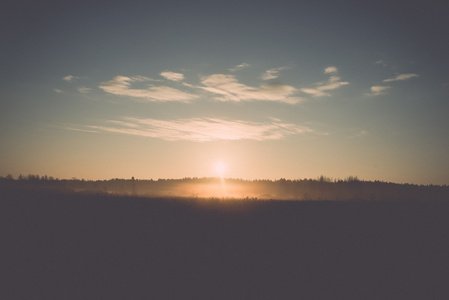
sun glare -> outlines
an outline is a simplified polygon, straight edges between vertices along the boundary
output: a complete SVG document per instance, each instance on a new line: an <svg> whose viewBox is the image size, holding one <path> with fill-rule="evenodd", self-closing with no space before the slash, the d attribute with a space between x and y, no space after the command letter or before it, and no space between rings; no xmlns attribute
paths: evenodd
<svg viewBox="0 0 449 300"><path fill-rule="evenodd" d="M215 173L216 171L217 176L222 177L224 177L224 175L226 171L226 165L225 163L221 161L217 161L214 165Z"/></svg>

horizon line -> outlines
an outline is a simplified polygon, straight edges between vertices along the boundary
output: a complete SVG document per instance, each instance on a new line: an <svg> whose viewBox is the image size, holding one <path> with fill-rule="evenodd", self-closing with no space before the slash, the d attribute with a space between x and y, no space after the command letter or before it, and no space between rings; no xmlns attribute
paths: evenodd
<svg viewBox="0 0 449 300"><path fill-rule="evenodd" d="M119 180L130 181L174 181L197 180L208 180L212 179L216 180L233 181L239 181L254 182L259 181L278 182L285 181L289 182L312 181L323 183L355 182L366 183L382 183L402 185L425 186L431 186L448 187L448 184L422 184L403 182L402 183L398 182L379 180L367 180L358 178L358 176L348 176L345 178L333 178L322 175L314 178L301 178L291 179L282 177L277 179L265 179L267 178L250 179L227 177L212 176L196 177L168 178L136 178L133 176L130 178L123 178L115 177L107 179L87 179L74 177L70 178L61 178L45 175L41 176L37 174L30 174L26 175L20 174L15 178L10 173L5 176L0 175L0 180L28 181L32 180L41 181L76 181L99 182Z"/></svg>

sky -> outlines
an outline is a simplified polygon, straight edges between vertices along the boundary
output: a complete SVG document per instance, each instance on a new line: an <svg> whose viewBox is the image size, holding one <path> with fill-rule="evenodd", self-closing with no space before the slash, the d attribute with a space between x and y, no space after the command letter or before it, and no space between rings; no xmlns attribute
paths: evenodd
<svg viewBox="0 0 449 300"><path fill-rule="evenodd" d="M39 174L62 178L107 179L132 177L146 179L220 176L247 179L291 179L316 178L322 175L335 179L356 176L360 179L419 184L449 184L449 17L449 5L443 1L212 1L47 1L7 1L1 4L0 93L0 175Z"/></svg>

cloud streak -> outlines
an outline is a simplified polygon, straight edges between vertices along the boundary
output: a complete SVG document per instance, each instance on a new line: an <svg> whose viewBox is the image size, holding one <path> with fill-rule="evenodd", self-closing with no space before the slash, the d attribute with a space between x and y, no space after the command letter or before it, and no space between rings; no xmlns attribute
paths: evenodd
<svg viewBox="0 0 449 300"><path fill-rule="evenodd" d="M227 69L231 72L235 72L241 69L246 68L251 66L247 63L244 63L240 64L232 68Z"/></svg>
<svg viewBox="0 0 449 300"><path fill-rule="evenodd" d="M144 89L132 88L131 85L136 82L153 81L153 80L142 76L130 77L122 76L118 75L107 81L101 83L99 88L108 93L116 95L133 97L136 98L143 98L149 101L172 101L187 102L198 97L196 95L181 91L177 89L166 86L151 86L151 85Z"/></svg>
<svg viewBox="0 0 449 300"><path fill-rule="evenodd" d="M77 76L72 75L68 75L62 78L62 79L67 82L71 82L77 79L79 79L79 77Z"/></svg>
<svg viewBox="0 0 449 300"><path fill-rule="evenodd" d="M242 101L250 101L254 100L267 101L275 101L293 104L301 101L301 98L294 95L299 91L292 86L280 84L266 84L255 87L246 85L239 82L234 75L222 74L214 74L203 78L200 82L204 85L199 87L209 92L217 95L216 100L225 101L233 101L237 102Z"/></svg>
<svg viewBox="0 0 449 300"><path fill-rule="evenodd" d="M92 91L92 89L87 87L81 86L77 88L79 92L84 94L88 93Z"/></svg>
<svg viewBox="0 0 449 300"><path fill-rule="evenodd" d="M389 82L402 81L407 80L416 77L420 76L418 74L408 73L404 74L400 74L393 78L391 78L383 80L383 82Z"/></svg>
<svg viewBox="0 0 449 300"><path fill-rule="evenodd" d="M275 68L267 70L262 76L261 75L262 80L266 80L277 79L279 76L279 72L283 70L287 69L287 67L278 67L280 68Z"/></svg>
<svg viewBox="0 0 449 300"><path fill-rule="evenodd" d="M389 90L393 87L389 86L375 85L370 87L370 92L364 94L370 96L378 96L386 94L388 90ZM419 76L418 74L410 73L405 73L403 74L399 74L392 78L389 78L382 81L382 82L387 83L407 80ZM383 61L379 61L375 63L383 63Z"/></svg>
<svg viewBox="0 0 449 300"><path fill-rule="evenodd" d="M181 81L184 79L184 75L180 73L170 72L171 71L167 71L160 73L160 77L161 76L167 79L167 80L176 81L176 82Z"/></svg>
<svg viewBox="0 0 449 300"><path fill-rule="evenodd" d="M327 91L333 90L349 84L349 82L347 82L341 81L341 79L338 75L337 77L338 71L337 67L332 66L330 67L325 68L324 73L327 74L331 74L331 75L328 81L315 83L315 87L311 88L302 88L301 91L314 97L318 97L329 96L331 95Z"/></svg>
<svg viewBox="0 0 449 300"><path fill-rule="evenodd" d="M285 123L278 119L271 118L268 122L253 122L238 120L229 120L214 118L195 118L175 120L160 120L148 118L125 118L122 120L110 120L106 126L84 126L79 130L87 131L119 133L123 134L162 139L168 141L185 141L202 142L222 140L251 140L260 141L281 139L289 135L294 135L312 132L310 128L289 123Z"/></svg>
<svg viewBox="0 0 449 300"><path fill-rule="evenodd" d="M374 63L383 67L387 67L389 65L383 60L379 60Z"/></svg>

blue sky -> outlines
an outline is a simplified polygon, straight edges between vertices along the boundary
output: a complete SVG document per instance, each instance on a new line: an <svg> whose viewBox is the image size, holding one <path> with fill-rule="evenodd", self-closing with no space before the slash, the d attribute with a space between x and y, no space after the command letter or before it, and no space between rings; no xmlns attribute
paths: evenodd
<svg viewBox="0 0 449 300"><path fill-rule="evenodd" d="M214 167L219 162L226 167L225 176L250 179L313 178L322 175L340 179L353 175L362 179L427 184L449 184L449 119L449 75L448 4L430 1L315 1L309 3L284 1L106 1L6 1L2 10L1 88L0 119L0 175L37 174L66 178L74 177L90 179L127 178L170 178L218 176Z"/></svg>

